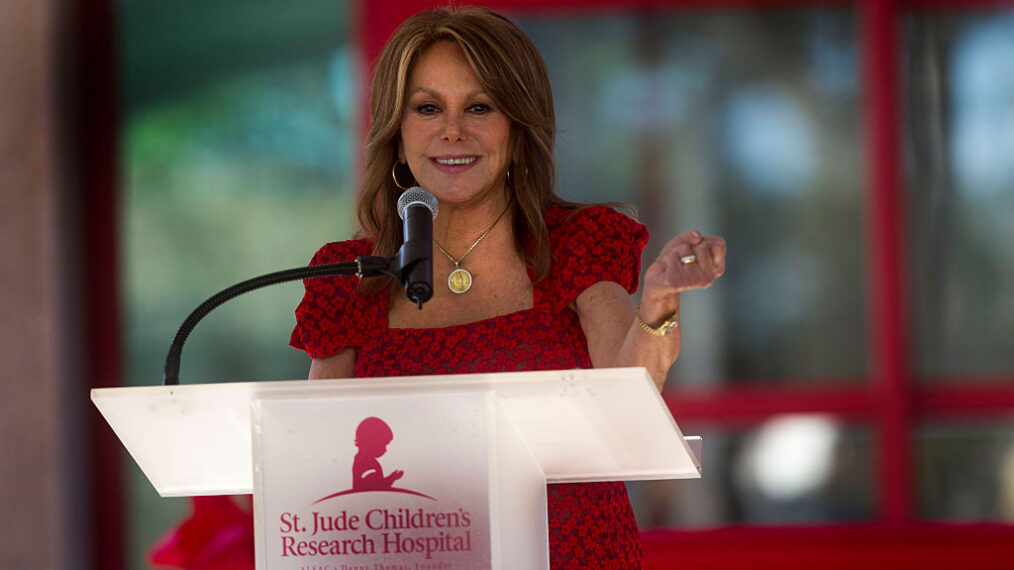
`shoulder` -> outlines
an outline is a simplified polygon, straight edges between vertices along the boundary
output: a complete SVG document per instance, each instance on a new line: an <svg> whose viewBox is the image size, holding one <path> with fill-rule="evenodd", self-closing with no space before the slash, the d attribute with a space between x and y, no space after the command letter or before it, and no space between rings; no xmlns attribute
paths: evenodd
<svg viewBox="0 0 1014 570"><path fill-rule="evenodd" d="M640 223L608 206L569 207L555 204L546 210L546 220L552 257L550 276L542 285L557 310L570 305L582 291L601 281L616 282L630 293L636 292L640 272L641 254L648 240L648 230Z"/></svg>
<svg viewBox="0 0 1014 570"><path fill-rule="evenodd" d="M600 205L575 208L563 205L552 205L547 209L545 219L551 245L554 249L561 247L568 249L575 246L580 249L612 240L617 240L641 250L648 241L648 233L646 227L630 217L608 206Z"/></svg>
<svg viewBox="0 0 1014 570"><path fill-rule="evenodd" d="M380 316L374 298L367 298L357 293L359 280L349 276L329 276L304 279L305 294L296 311L296 324L290 339L290 345L308 352L313 359L321 359L337 355L347 346L361 346L372 327L378 326ZM369 241L361 239L324 244L315 254L310 262L311 266L352 260L359 255L369 255L372 251L372 245Z"/></svg>
<svg viewBox="0 0 1014 570"><path fill-rule="evenodd" d="M373 250L373 243L366 239L351 240L327 243L320 248L313 256L310 262L310 266L352 261L358 256L370 255ZM361 296L355 293L359 287L359 279L344 275L313 278L304 281L308 297L325 296L332 302L335 295L346 298L348 303Z"/></svg>
<svg viewBox="0 0 1014 570"><path fill-rule="evenodd" d="M369 255L373 249L372 243L366 239L358 239L336 242L331 242L324 245L316 252L311 260L310 265L318 265L353 260L356 256L363 255Z"/></svg>

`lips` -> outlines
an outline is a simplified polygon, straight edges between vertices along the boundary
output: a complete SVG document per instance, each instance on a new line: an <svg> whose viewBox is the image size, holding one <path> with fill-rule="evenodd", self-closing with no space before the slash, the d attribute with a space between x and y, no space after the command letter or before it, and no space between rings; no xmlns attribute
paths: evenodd
<svg viewBox="0 0 1014 570"><path fill-rule="evenodd" d="M479 158L475 156L466 156L464 157L435 157L431 159L440 165L449 166L458 166L469 165Z"/></svg>
<svg viewBox="0 0 1014 570"><path fill-rule="evenodd" d="M477 163L480 157L476 155L461 155L457 156L448 156L430 157L429 159L432 165L438 170L446 174L458 174L470 169Z"/></svg>

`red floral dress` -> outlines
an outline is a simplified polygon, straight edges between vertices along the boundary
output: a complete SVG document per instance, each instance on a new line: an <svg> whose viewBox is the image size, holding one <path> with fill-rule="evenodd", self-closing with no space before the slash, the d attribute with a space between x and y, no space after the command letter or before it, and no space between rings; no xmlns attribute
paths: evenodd
<svg viewBox="0 0 1014 570"><path fill-rule="evenodd" d="M588 368L592 366L577 314L568 308L582 290L601 280L615 281L632 293L637 290L641 252L648 239L646 228L608 207L589 207L576 211L555 205L545 212L553 261L549 277L533 285L533 308L476 322L436 329L388 329L388 296L386 290L365 298L356 292L356 280L343 277L306 280L306 295L296 311L297 324L291 338L292 346L306 351L313 359L331 356L348 346L356 347L355 377L372 377ZM641 549L636 524L623 483L609 482L548 485L548 516L551 568L556 569L628 569L641 567ZM373 248L365 239L327 244L318 251L310 264L343 261L370 254Z"/></svg>

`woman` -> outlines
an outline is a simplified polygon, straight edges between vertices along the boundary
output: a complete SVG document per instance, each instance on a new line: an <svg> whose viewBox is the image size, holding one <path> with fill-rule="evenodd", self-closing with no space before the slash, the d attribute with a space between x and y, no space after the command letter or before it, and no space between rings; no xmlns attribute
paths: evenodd
<svg viewBox="0 0 1014 570"><path fill-rule="evenodd" d="M403 189L418 184L436 195L440 212L434 223L434 295L420 310L391 278L308 280L291 343L311 355L310 379L599 367L645 366L660 389L680 349L679 306L682 291L707 287L724 272L725 246L722 239L688 231L671 240L644 273L641 303L636 308L629 297L638 287L641 251L648 240L645 227L605 206L584 207L563 201L553 193L555 120L549 79L541 56L528 38L506 18L482 8L425 11L404 22L387 43L374 72L364 186L358 200L361 239L324 245L311 262L315 264L352 259L357 255L392 255L401 243L400 222L394 206ZM642 555L636 526L623 483L553 484L548 487L550 552L552 568L639 568Z"/></svg>
<svg viewBox="0 0 1014 570"><path fill-rule="evenodd" d="M709 286L724 271L724 241L689 231L673 239L645 272L642 300L637 313L629 295L637 288L640 255L647 238L644 227L606 207L577 208L553 194L555 124L551 89L543 60L530 40L506 18L485 9L430 10L410 18L393 35L377 63L371 93L372 124L367 145L367 173L358 208L363 237L359 240L326 245L312 263L332 262L369 254L391 256L402 240L395 203L403 188L419 184L437 196L440 208L434 223L434 296L419 310L392 280L359 286L341 279L308 281L306 297L299 308L292 344L312 355L311 379L589 367L646 366L660 389L679 350L678 308L682 291ZM637 567L640 561L639 542L629 503L621 483L549 486L551 560L554 568Z"/></svg>

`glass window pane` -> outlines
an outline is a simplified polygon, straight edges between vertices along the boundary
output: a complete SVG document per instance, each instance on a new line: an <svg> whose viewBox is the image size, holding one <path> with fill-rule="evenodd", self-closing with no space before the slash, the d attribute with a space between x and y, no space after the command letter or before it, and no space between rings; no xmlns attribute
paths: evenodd
<svg viewBox="0 0 1014 570"><path fill-rule="evenodd" d="M794 415L776 417L749 431L735 432L708 431L703 433L704 478L697 480L670 480L627 483L640 528L695 528L741 524L788 524L869 520L874 517L873 462L870 432L865 428L843 425L827 417Z"/></svg>
<svg viewBox="0 0 1014 570"><path fill-rule="evenodd" d="M1009 421L992 425L980 424L935 424L925 426L917 432L918 491L919 514L925 518L961 521L984 520L1014 521L1014 422Z"/></svg>
<svg viewBox="0 0 1014 570"><path fill-rule="evenodd" d="M1014 369L1014 272L1014 76L1014 9L991 12L935 12L911 14L907 23L907 74L910 114L907 123L909 205L911 213L911 241L915 358L916 369L924 378L940 381L956 375L996 375L1009 378Z"/></svg>
<svg viewBox="0 0 1014 570"><path fill-rule="evenodd" d="M557 149L562 195L581 201L624 201L635 205L654 236L644 259L649 262L669 237L691 228L725 236L729 246L728 272L712 290L687 294L683 305L684 349L668 385L684 388L731 382L793 382L792 377L826 384L860 378L866 373L861 222L864 172L860 142L855 19L850 7L771 9L714 11L673 11L519 20L545 56L553 84L559 130Z"/></svg>
<svg viewBox="0 0 1014 570"><path fill-rule="evenodd" d="M187 314L205 299L229 285L268 272L305 265L321 243L351 237L355 123L362 108L357 100L357 57L347 44L346 3L312 0L294 6L275 0L225 0L209 3L189 0L181 2L121 2L119 8L123 117L121 158L123 187L121 219L126 381L134 386L159 384L168 344ZM297 283L256 291L227 303L202 321L188 340L182 357L181 382L196 382L304 378L308 372L309 358L286 346L303 286ZM128 463L128 567L143 568L146 548L186 512L185 499L160 499L134 464Z"/></svg>

